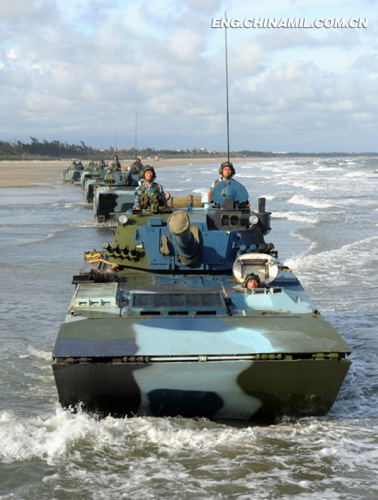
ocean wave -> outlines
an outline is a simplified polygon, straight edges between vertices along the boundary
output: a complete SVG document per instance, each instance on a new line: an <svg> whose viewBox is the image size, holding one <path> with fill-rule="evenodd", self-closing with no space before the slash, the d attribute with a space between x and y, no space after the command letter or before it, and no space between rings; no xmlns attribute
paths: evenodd
<svg viewBox="0 0 378 500"><path fill-rule="evenodd" d="M127 497L154 498L163 487L166 498L175 498L178 489L187 492L185 498L222 498L229 497L270 499L272 492L276 498L286 498L282 493L290 488L297 498L340 498L336 495L357 487L362 497L372 489L376 467L377 451L375 444L376 422L368 419L349 421L350 416L327 418L305 418L294 422L290 419L284 419L278 424L267 426L246 426L232 427L203 420L149 418L115 419L109 417L101 420L79 413L75 415L57 408L53 414L22 418L11 412L0 413L0 437L2 441L0 460L8 466L22 463L43 462L49 466L38 489L40 498L48 498L54 490L81 497L104 498L121 498L127 484ZM314 489L312 476L316 476L316 497ZM359 477L366 476L363 485L359 484ZM342 470L340 487L340 466Z"/></svg>
<svg viewBox="0 0 378 500"><path fill-rule="evenodd" d="M199 188L197 189L193 189L193 193L195 194L197 193L203 195L208 193L209 189L210 188Z"/></svg>
<svg viewBox="0 0 378 500"><path fill-rule="evenodd" d="M244 179L256 180L257 178L260 182L261 179L272 179L278 176L267 175L265 176L258 172L254 173L250 173L244 174L238 172L236 180L241 178Z"/></svg>
<svg viewBox="0 0 378 500"><path fill-rule="evenodd" d="M344 176L348 178L354 178L356 177L361 178L363 177L368 178L377 178L376 171L369 171L369 172L358 170L360 171L350 172L345 174Z"/></svg>
<svg viewBox="0 0 378 500"><path fill-rule="evenodd" d="M336 205L332 203L328 200L326 201L319 199L317 199L309 198L303 195L295 195L287 201L289 203L308 206L315 208L329 208L334 206Z"/></svg>
<svg viewBox="0 0 378 500"><path fill-rule="evenodd" d="M266 427L242 425L238 428L201 419L197 420L180 418L138 417L117 419L112 417L101 419L80 411L74 413L56 406L54 411L36 416L22 417L11 411L0 412L0 436L2 444L0 451L0 460L5 463L36 458L44 459L51 463L63 456L71 449L83 441L96 448L113 449L115 454L123 455L124 447L130 448L130 452L138 448L157 446L160 453L172 456L182 452L201 453L211 455L220 448L231 449L244 448L244 454L258 448L260 440L265 438L288 441L301 439L302 443L313 444L313 440L336 431L337 427L334 421L326 419L308 418L295 421L283 419L279 423Z"/></svg>
<svg viewBox="0 0 378 500"><path fill-rule="evenodd" d="M378 236L374 236L357 242L347 244L339 248L325 251L315 254L311 254L306 255L309 251L293 259L289 259L285 264L291 267L304 270L310 270L322 268L323 272L330 269L343 269L349 266L362 270L366 268L367 263L372 261L378 261L375 250L378 244Z"/></svg>
<svg viewBox="0 0 378 500"><path fill-rule="evenodd" d="M296 181L290 183L291 186L305 189L309 191L322 191L324 190L324 186L320 185L318 180L312 182L307 180L302 182Z"/></svg>
<svg viewBox="0 0 378 500"><path fill-rule="evenodd" d="M29 346L28 352L30 353L27 356L29 356L45 361L50 362L52 361L52 357L51 352L38 349L33 346ZM25 358L25 355L19 355L19 357L20 357L24 356Z"/></svg>
<svg viewBox="0 0 378 500"><path fill-rule="evenodd" d="M378 244L378 236L373 236L362 240L347 244L337 249L324 251L314 255L302 256L302 259L312 259L328 263L331 261L339 264L340 265L344 265L344 259L350 262L359 263L362 255L370 256L370 260L378 260L375 250ZM363 268L366 264L361 262L360 264Z"/></svg>
<svg viewBox="0 0 378 500"><path fill-rule="evenodd" d="M76 416L58 407L53 415L39 416L35 416L27 418L20 418L14 413L10 411L5 411L0 414L0 437L2 444L0 451L0 460L4 463L11 463L17 461L27 461L36 458L47 460L50 463L65 454L68 447L83 435L88 427L89 423L87 416L83 417L79 415Z"/></svg>
<svg viewBox="0 0 378 500"><path fill-rule="evenodd" d="M2 443L0 451L0 460L4 463L11 463L17 461L25 461L37 458L45 460L49 463L53 463L84 439L98 448L102 446L106 448L113 447L120 449L124 446L133 448L155 445L171 455L180 450L186 450L190 449L197 452L215 450L221 443L226 444L232 436L238 441L233 429L203 420L202 424L197 421L178 418L147 418L141 417L117 419L110 417L100 419L80 411L74 414L57 406L54 412L49 414L21 418L12 411L4 411L0 413L0 439ZM239 433L240 445L246 433L253 435L254 431L246 430Z"/></svg>
<svg viewBox="0 0 378 500"><path fill-rule="evenodd" d="M335 166L331 166L323 165L315 169L315 171L320 172L324 172L324 171L328 172L333 171L343 171L344 169L340 167Z"/></svg>
<svg viewBox="0 0 378 500"><path fill-rule="evenodd" d="M278 198L279 196L278 192L277 194L264 194L260 196L264 198L268 201L271 201Z"/></svg>
<svg viewBox="0 0 378 500"><path fill-rule="evenodd" d="M319 217L315 217L313 213L304 212L282 211L275 211L272 215L272 219L283 219L296 222L303 222L307 224L314 224L319 221Z"/></svg>
<svg viewBox="0 0 378 500"><path fill-rule="evenodd" d="M49 204L49 207L60 207L67 208L67 209L80 207L83 203L83 201L81 200L77 202L76 201L72 202L62 201L56 201L55 203Z"/></svg>
<svg viewBox="0 0 378 500"><path fill-rule="evenodd" d="M347 244L337 249L325 251L313 254L316 244L312 244L309 250L299 256L285 260L285 265L291 267L301 280L306 288L310 289L314 301L329 311L346 310L357 308L364 310L377 309L378 286L376 277L378 270L378 259L376 255L376 248L378 244L378 235L361 241ZM362 293L364 289L368 293ZM324 302L324 297L328 297Z"/></svg>

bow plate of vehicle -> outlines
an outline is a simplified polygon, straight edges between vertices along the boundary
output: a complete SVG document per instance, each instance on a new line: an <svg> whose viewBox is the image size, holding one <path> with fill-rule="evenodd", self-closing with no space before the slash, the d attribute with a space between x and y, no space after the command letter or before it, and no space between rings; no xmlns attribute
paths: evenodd
<svg viewBox="0 0 378 500"><path fill-rule="evenodd" d="M95 221L99 223L105 223L112 220L115 214L119 214L131 210L134 204L135 190L138 185L139 177L139 172L134 172L130 171L118 171L106 173L102 185L96 185L93 192L93 212Z"/></svg>
<svg viewBox="0 0 378 500"><path fill-rule="evenodd" d="M100 251L85 252L85 266L73 279L75 290L64 322L60 327L53 353L53 369L60 402L64 407L79 408L105 416L172 416L271 421L283 416L300 417L326 414L334 402L351 363L347 358L352 351L333 326L323 318L293 272L279 262L273 243L267 243L264 238L270 230L270 213L265 210L265 198L260 198L258 211L251 210L246 202L245 188L234 179L218 182L213 190L212 203L201 203L197 196L187 196L182 208L166 208L155 205L149 210L134 211L120 216L113 241L105 243Z"/></svg>

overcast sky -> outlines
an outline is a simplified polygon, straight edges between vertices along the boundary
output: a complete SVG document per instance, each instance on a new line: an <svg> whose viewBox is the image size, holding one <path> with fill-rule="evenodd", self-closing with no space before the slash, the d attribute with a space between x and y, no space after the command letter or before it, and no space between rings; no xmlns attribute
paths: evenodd
<svg viewBox="0 0 378 500"><path fill-rule="evenodd" d="M212 28L212 19L228 17L242 21L253 19L306 19L309 25L318 19L368 19L368 28L231 28L227 29L228 45L230 127L230 150L322 152L378 152L378 6L376 0L266 0L262 1L180 0L0 0L0 140L30 142L30 137L78 144L80 140L95 147L140 148L205 148L225 151L227 147L224 39L224 29Z"/></svg>

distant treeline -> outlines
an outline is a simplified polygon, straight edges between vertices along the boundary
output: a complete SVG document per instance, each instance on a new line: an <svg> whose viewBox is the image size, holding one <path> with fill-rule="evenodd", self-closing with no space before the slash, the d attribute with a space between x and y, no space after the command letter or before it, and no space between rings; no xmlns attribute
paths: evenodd
<svg viewBox="0 0 378 500"><path fill-rule="evenodd" d="M87 145L82 141L78 144L70 144L56 140L50 141L45 140L41 141L34 137L30 137L30 142L26 143L19 141L8 142L6 141L0 141L0 160L39 160L74 159L88 160L92 157L94 161L98 161L102 157L108 159L117 154L120 159L132 159L139 155L143 158L187 158L224 158L226 154L224 151L209 151L203 148L195 149L159 150L152 148L136 149L118 149L111 147L104 150L99 150ZM257 157L261 158L274 157L310 157L373 156L377 156L378 153L343 153L339 152L325 153L271 152L263 151L244 150L240 151L231 151L230 157Z"/></svg>

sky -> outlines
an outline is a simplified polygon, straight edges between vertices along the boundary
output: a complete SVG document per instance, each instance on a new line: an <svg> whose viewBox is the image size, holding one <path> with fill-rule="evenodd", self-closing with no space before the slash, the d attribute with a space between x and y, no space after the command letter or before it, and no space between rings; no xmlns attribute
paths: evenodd
<svg viewBox="0 0 378 500"><path fill-rule="evenodd" d="M241 28L227 28L229 127L230 150L306 152L378 152L378 0L318 0L194 0L0 0L0 140L29 142L31 137L78 144L82 141L96 148L125 148L186 149L201 148L220 151L227 150L225 43L225 28L212 27L221 19L239 20ZM362 27L337 28L333 22L341 19L362 20ZM264 23L281 21L281 27L263 28L253 19ZM303 23L298 27L285 27L289 19ZM320 28L307 27L316 21Z"/></svg>

